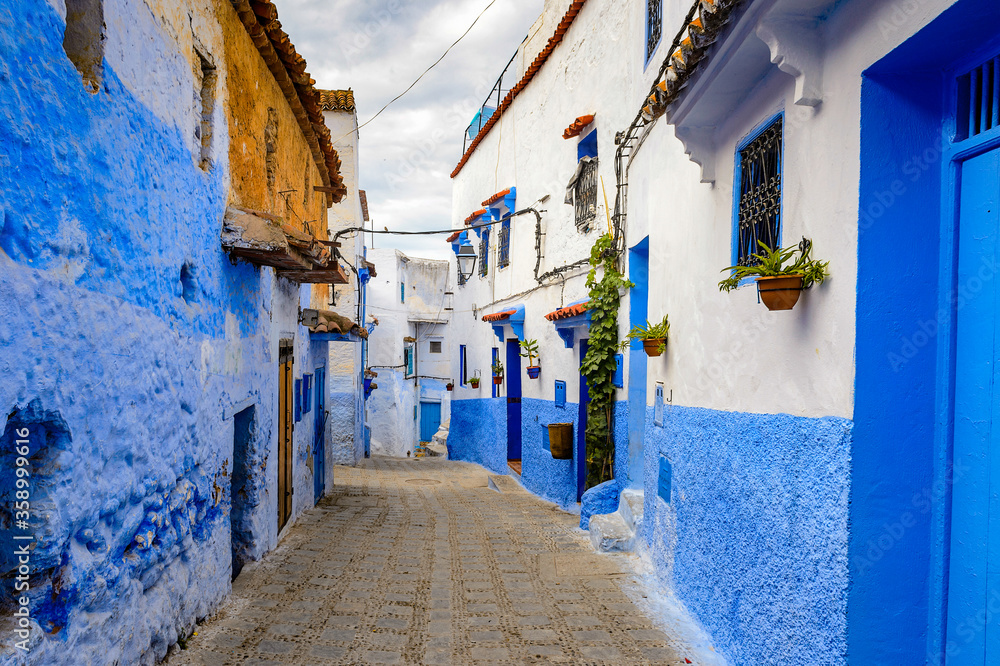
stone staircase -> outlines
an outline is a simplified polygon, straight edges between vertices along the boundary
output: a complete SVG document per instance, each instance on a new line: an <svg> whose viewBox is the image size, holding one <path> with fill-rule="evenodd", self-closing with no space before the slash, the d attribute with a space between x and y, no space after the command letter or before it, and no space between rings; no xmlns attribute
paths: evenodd
<svg viewBox="0 0 1000 666"><path fill-rule="evenodd" d="M621 492L617 512L606 514L598 514L590 517L589 528L590 539L595 549L601 552L630 552L634 550L637 534L642 530L644 493L640 490L626 489Z"/></svg>

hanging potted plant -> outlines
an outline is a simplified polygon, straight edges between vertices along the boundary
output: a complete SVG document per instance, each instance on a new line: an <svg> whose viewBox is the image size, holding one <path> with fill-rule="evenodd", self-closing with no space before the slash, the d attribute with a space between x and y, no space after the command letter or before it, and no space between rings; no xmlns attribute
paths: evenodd
<svg viewBox="0 0 1000 666"><path fill-rule="evenodd" d="M660 323L652 324L647 320L645 326L638 325L633 327L621 343L623 350L633 340L641 340L646 354L651 357L659 357L665 349L670 326L668 320L668 315L665 315Z"/></svg>
<svg viewBox="0 0 1000 666"><path fill-rule="evenodd" d="M474 389L478 389L481 378L478 369L473 376L469 380L470 385Z"/></svg>
<svg viewBox="0 0 1000 666"><path fill-rule="evenodd" d="M821 262L810 258L812 242L804 237L798 245L773 250L763 243L758 241L762 253L752 255L753 266L732 266L725 268L722 272L731 271L731 276L719 282L720 291L729 292L738 287L741 280L755 276L759 299L770 310L791 310L797 302L802 290L810 287L814 284L822 284L829 275L828 268L829 262Z"/></svg>
<svg viewBox="0 0 1000 666"><path fill-rule="evenodd" d="M453 391L454 387L454 383L450 380L446 385L446 390L450 392Z"/></svg>
<svg viewBox="0 0 1000 666"><path fill-rule="evenodd" d="M494 384L498 385L502 384L503 380L504 369L500 359L494 360L492 365L493 381Z"/></svg>
<svg viewBox="0 0 1000 666"><path fill-rule="evenodd" d="M540 365L535 365L534 360L539 358L537 339L532 339L519 342L524 351L519 355L529 359L527 370L528 377L532 379L538 379L540 372Z"/></svg>

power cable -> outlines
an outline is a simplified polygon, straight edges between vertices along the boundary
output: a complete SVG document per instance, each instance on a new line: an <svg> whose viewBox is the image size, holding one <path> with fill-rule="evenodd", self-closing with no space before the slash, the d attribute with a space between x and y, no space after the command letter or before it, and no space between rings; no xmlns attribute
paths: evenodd
<svg viewBox="0 0 1000 666"><path fill-rule="evenodd" d="M335 144L350 135L357 132L364 127L373 121L392 104L398 100L411 90L421 79L443 60L454 47L468 35L483 15L494 5L497 0L491 0L489 3L480 13L465 32L447 48L443 54L422 73L418 76L410 86L383 106L374 116L359 126L333 142Z"/></svg>

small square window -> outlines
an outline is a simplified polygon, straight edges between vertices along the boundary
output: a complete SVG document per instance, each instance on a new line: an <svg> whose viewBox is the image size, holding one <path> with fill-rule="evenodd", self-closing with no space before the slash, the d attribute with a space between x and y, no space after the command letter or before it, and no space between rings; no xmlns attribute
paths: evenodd
<svg viewBox="0 0 1000 666"><path fill-rule="evenodd" d="M442 342L439 340L432 340L429 344L429 353L442 353Z"/></svg>

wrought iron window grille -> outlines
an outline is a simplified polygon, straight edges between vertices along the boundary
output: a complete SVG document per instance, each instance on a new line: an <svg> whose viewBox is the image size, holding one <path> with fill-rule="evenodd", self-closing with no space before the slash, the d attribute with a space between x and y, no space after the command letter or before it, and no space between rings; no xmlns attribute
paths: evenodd
<svg viewBox="0 0 1000 666"><path fill-rule="evenodd" d="M510 235L510 219L501 222L498 238L498 255L497 266L498 270L509 266L510 262L509 257Z"/></svg>
<svg viewBox="0 0 1000 666"><path fill-rule="evenodd" d="M957 80L956 133L955 141L963 141L994 129L1000 125L1000 55L976 67L969 73L959 76Z"/></svg>
<svg viewBox="0 0 1000 666"><path fill-rule="evenodd" d="M746 266L756 262L751 255L761 253L760 241L773 250L779 243L781 204L782 154L782 118L779 117L739 151L739 183L740 187L737 214L737 249L736 264Z"/></svg>
<svg viewBox="0 0 1000 666"><path fill-rule="evenodd" d="M651 58L660 42L662 35L662 4L663 0L647 0L646 23L646 46L645 59L647 63Z"/></svg>
<svg viewBox="0 0 1000 666"><path fill-rule="evenodd" d="M591 224L596 218L598 179L598 160L594 158L584 163L575 187L574 195L575 209L575 223L579 231L586 232L590 230Z"/></svg>
<svg viewBox="0 0 1000 666"><path fill-rule="evenodd" d="M480 277L486 277L488 274L489 264L488 266L489 250L489 234L484 230L480 243L480 262L479 273Z"/></svg>

